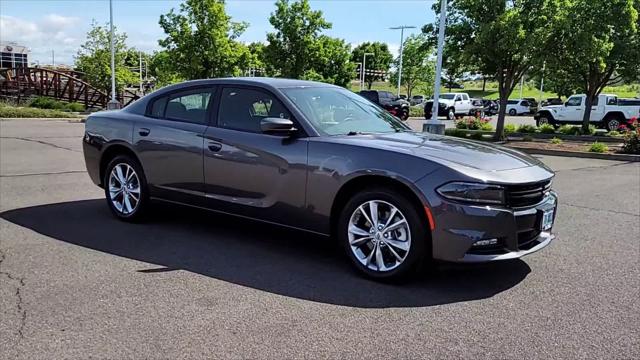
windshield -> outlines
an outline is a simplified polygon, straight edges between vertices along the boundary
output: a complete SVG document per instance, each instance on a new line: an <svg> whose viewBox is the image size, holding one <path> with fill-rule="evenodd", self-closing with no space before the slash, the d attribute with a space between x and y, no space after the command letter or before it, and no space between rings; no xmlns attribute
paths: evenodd
<svg viewBox="0 0 640 360"><path fill-rule="evenodd" d="M454 99L455 95L456 94L441 94L439 97L439 99L445 99L450 100Z"/></svg>
<svg viewBox="0 0 640 360"><path fill-rule="evenodd" d="M388 133L410 130L403 123L376 105L359 95L345 89L330 87L312 87L310 88L285 88L281 90L299 109L319 132L325 135L343 135L363 133Z"/></svg>

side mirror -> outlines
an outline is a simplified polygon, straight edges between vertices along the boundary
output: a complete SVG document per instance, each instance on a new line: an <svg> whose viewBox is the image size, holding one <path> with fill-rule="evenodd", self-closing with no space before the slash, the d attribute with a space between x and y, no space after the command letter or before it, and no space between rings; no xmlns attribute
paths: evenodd
<svg viewBox="0 0 640 360"><path fill-rule="evenodd" d="M297 131L292 121L288 119L279 118L271 117L263 118L260 123L262 132L264 133L276 135L288 135L296 131Z"/></svg>

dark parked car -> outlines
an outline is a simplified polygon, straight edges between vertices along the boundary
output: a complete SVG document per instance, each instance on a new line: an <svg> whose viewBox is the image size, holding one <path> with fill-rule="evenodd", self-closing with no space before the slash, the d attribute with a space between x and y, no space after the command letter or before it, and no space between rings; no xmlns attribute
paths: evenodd
<svg viewBox="0 0 640 360"><path fill-rule="evenodd" d="M83 146L87 170L92 181L104 188L108 206L115 217L127 221L137 221L151 215L148 211L154 200L182 204L286 226L337 238L357 269L374 278L389 278L405 275L422 263L433 259L457 262L483 262L518 258L544 248L555 238L551 231L557 206L557 197L551 189L553 172L536 159L511 149L457 138L413 132L395 117L351 91L327 84L295 80L259 78L231 78L191 81L167 87L146 96L122 110L94 113L87 118Z"/></svg>
<svg viewBox="0 0 640 360"><path fill-rule="evenodd" d="M409 107L410 107L410 103L404 99L398 97L389 91L369 90L364 90L359 92L359 94L374 103L380 106L397 117L403 120L407 120L410 112Z"/></svg>
<svg viewBox="0 0 640 360"><path fill-rule="evenodd" d="M484 108L484 113L489 116L495 115L498 114L500 107L498 102L493 100L482 99L482 103Z"/></svg>

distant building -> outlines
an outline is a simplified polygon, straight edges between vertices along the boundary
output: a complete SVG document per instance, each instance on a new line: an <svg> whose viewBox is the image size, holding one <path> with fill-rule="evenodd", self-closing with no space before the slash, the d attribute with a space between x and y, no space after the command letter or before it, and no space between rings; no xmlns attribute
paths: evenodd
<svg viewBox="0 0 640 360"><path fill-rule="evenodd" d="M25 46L19 45L13 42L0 42L0 68L11 68L28 67L28 57L29 49Z"/></svg>

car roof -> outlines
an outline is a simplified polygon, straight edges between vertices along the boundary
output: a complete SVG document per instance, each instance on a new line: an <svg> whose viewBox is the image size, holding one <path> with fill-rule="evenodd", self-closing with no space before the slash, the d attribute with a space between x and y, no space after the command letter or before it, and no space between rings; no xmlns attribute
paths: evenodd
<svg viewBox="0 0 640 360"><path fill-rule="evenodd" d="M186 81L169 86L166 88L178 88L193 85L213 85L217 84L246 85L265 85L269 87L278 88L303 87L334 87L334 85L319 82L293 79L283 78L257 77L230 77L226 78L203 79Z"/></svg>

